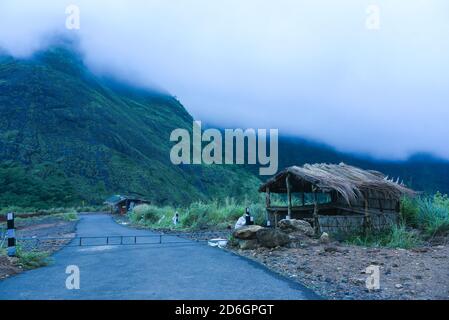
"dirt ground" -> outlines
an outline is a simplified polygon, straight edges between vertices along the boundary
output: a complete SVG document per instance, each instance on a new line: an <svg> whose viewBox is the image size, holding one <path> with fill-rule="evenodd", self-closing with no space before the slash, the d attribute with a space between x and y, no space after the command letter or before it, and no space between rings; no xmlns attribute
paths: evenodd
<svg viewBox="0 0 449 320"><path fill-rule="evenodd" d="M14 258L10 258L6 256L0 256L0 280L21 272L21 268L17 267L15 264L15 260Z"/></svg>
<svg viewBox="0 0 449 320"><path fill-rule="evenodd" d="M38 217L22 219L18 219L15 224L16 228L16 238L45 238L50 237L54 238L63 237L69 239L71 239L75 234L76 221L65 221L62 217L54 216L48 216L44 217ZM23 271L17 264L17 258L11 258L4 255L0 255L0 280ZM41 251L53 252L59 249L61 245L67 242L68 240L61 241L51 241L52 246L48 246L49 242L42 242L36 246L34 246L35 241L24 241L22 245L25 247L33 243L33 249Z"/></svg>
<svg viewBox="0 0 449 320"><path fill-rule="evenodd" d="M303 243L300 248L280 248L270 249L260 248L253 250L234 250L239 254L259 262L271 269L305 285L327 299L359 299L363 300L380 299L394 300L425 299L449 300L449 245L443 245L422 247L412 250L380 248L369 248L342 244L337 242L326 244L321 244L317 241L311 240ZM380 272L380 289L369 291L366 286L366 280L368 276L365 272L366 268L371 265L379 266Z"/></svg>

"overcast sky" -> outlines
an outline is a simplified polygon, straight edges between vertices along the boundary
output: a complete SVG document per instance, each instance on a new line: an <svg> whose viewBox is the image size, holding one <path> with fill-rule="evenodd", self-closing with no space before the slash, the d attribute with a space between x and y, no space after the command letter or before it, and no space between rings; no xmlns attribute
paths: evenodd
<svg viewBox="0 0 449 320"><path fill-rule="evenodd" d="M290 0L234 0L78 1L43 0L39 1L0 0L0 47L17 56L27 56L47 46L51 35L67 33L78 36L88 65L96 72L113 74L126 80L147 86L158 86L177 96L196 119L226 127L279 128L281 134L294 134L324 142L344 151L363 153L386 158L403 158L416 151L431 152L449 159L449 1L445 0ZM81 30L67 30L65 8L71 4L78 5L81 11ZM376 14L366 8L374 3L380 10L379 28L375 29Z"/></svg>

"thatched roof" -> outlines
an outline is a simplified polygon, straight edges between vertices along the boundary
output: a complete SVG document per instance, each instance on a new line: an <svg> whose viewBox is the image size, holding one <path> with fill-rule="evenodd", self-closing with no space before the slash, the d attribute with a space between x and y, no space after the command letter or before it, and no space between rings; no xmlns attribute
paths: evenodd
<svg viewBox="0 0 449 320"><path fill-rule="evenodd" d="M114 206L125 200L138 202L142 202L149 203L150 201L133 196L119 195L113 195L104 201L104 204Z"/></svg>
<svg viewBox="0 0 449 320"><path fill-rule="evenodd" d="M364 197L364 192L374 191L381 192L387 197L399 198L403 195L413 195L416 193L401 183L390 180L385 175L380 172L371 170L365 170L341 163L339 164L306 164L302 167L294 166L285 169L269 180L259 188L259 192L265 192L268 187L272 193L287 193L286 178L290 174L291 192L313 192L314 190L318 192L330 192L334 191L341 195L348 203Z"/></svg>

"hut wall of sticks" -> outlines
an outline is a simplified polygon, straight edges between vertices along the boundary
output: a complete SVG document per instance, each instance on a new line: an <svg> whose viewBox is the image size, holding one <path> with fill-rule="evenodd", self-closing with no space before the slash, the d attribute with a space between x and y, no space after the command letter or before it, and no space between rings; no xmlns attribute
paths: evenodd
<svg viewBox="0 0 449 320"><path fill-rule="evenodd" d="M322 232L341 233L356 231L380 230L399 221L400 200L403 195L414 196L416 193L398 181L394 181L378 171L366 170L340 163L341 164L306 164L302 167L294 166L284 169L260 187L259 192L266 192L266 202L267 220L271 225L276 226L278 221L285 218L302 219L310 222L314 227L317 234ZM273 194L287 194L287 206L277 206L271 204L271 195ZM297 195L296 199L292 200L293 195Z"/></svg>

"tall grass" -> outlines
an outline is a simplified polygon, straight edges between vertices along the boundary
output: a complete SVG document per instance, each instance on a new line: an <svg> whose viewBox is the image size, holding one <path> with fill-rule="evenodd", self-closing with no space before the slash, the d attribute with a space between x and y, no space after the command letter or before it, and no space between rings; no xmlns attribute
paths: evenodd
<svg viewBox="0 0 449 320"><path fill-rule="evenodd" d="M447 234L449 230L449 197L438 192L432 196L425 196L414 199L406 198L402 200L401 207L401 217L403 222L409 226L422 230L427 237L432 237Z"/></svg>
<svg viewBox="0 0 449 320"><path fill-rule="evenodd" d="M210 202L195 202L185 208L163 207L159 207L152 205L140 205L135 207L129 216L132 222L154 228L175 228L196 230L207 229L225 229L229 226L233 226L240 216L244 214L246 206L250 208L250 212L254 216L256 224L263 224L265 219L265 207L260 203L241 203L232 198L226 198L223 200L214 200ZM178 225L174 226L172 219L176 212L178 212L180 221Z"/></svg>
<svg viewBox="0 0 449 320"><path fill-rule="evenodd" d="M413 231L408 229L403 223L399 225L394 225L389 229L379 233L374 233L353 235L349 237L346 241L347 243L357 245L368 247L377 247L400 248L409 249L418 246L422 242L417 233Z"/></svg>
<svg viewBox="0 0 449 320"><path fill-rule="evenodd" d="M137 205L129 215L132 222L152 228L169 228L194 230L209 229L224 229L235 224L238 218L244 214L245 208L249 207L256 224L263 225L265 221L265 206L262 199L257 202L244 201L239 202L232 198L228 198L221 200L215 200L208 202L195 202L184 208L176 208L168 206L162 207L151 205ZM365 246L400 248L411 248L434 236L449 233L449 196L438 193L433 196L401 199L401 223L379 233L346 235L347 242ZM174 227L172 220L175 212L179 212L180 223ZM281 202L281 197L276 201Z"/></svg>
<svg viewBox="0 0 449 320"><path fill-rule="evenodd" d="M449 234L449 197L438 192L432 196L423 196L415 198L405 198L401 200L401 224L392 226L390 229L380 233L363 235L359 234L351 235L347 238L347 242L358 245L379 247L406 248L410 248L419 245L425 240L429 240L436 236Z"/></svg>
<svg viewBox="0 0 449 320"><path fill-rule="evenodd" d="M158 207L153 205L143 204L135 207L129 215L130 219L132 222L146 226L152 226L167 227L172 218L176 211L176 209L167 206L165 207Z"/></svg>
<svg viewBox="0 0 449 320"><path fill-rule="evenodd" d="M417 227L418 225L419 203L419 197L417 200L416 198L404 197L401 201L401 208L400 212L401 216L401 221L406 225L413 227Z"/></svg>
<svg viewBox="0 0 449 320"><path fill-rule="evenodd" d="M449 230L449 204L447 200L447 196L443 196L440 194L436 194L433 199L429 198L423 199L418 203L419 210L418 211L417 218L418 226L422 228L428 236L433 237L435 236L447 234Z"/></svg>

